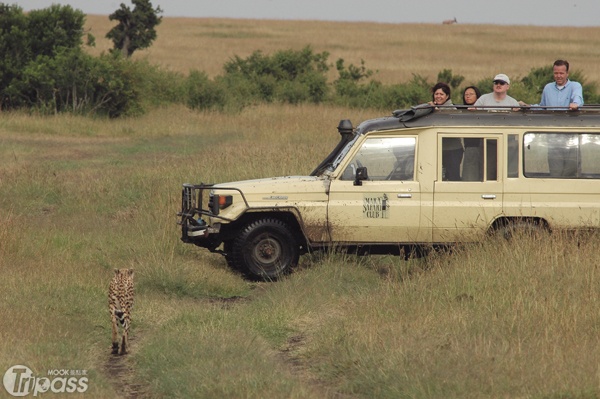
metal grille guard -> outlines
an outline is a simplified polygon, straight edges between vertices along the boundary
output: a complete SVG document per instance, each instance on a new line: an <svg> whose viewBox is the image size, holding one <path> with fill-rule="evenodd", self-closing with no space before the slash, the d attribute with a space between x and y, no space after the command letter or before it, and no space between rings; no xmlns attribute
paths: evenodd
<svg viewBox="0 0 600 399"><path fill-rule="evenodd" d="M196 216L206 216L227 221L233 221L230 219L214 214L208 205L203 209L203 194L204 190L211 190L214 188L214 184L206 184L202 183L197 185L193 184L185 183L182 190L182 200L181 211L177 213L177 216L182 217L178 224L183 225L188 225L191 227L205 227L207 226L196 219ZM237 191L240 195L247 209L249 205L243 193L240 189L231 187L219 187L218 190L224 190Z"/></svg>

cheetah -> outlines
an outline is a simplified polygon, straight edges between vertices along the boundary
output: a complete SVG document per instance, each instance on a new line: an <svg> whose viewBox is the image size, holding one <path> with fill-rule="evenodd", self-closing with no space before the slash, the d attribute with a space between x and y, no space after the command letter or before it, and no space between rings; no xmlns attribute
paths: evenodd
<svg viewBox="0 0 600 399"><path fill-rule="evenodd" d="M134 273L134 269L114 269L114 275L110 283L109 290L109 308L112 324L112 354L120 354L123 355L127 353L128 347L128 336L131 319L131 311L133 306L134 296L134 286L133 281ZM121 348L119 353L118 332L117 320L123 328L122 335L122 341Z"/></svg>

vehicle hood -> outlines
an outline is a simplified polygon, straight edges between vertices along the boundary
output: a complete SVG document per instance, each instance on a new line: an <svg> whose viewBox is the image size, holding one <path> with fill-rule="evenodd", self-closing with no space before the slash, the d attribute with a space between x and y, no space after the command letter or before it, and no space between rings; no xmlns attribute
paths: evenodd
<svg viewBox="0 0 600 399"><path fill-rule="evenodd" d="M319 193L324 194L327 190L330 182L328 178L313 176L286 176L282 177L265 178L216 184L212 187L216 193L221 188L237 188L247 196L249 195L264 194L266 199L286 199L285 196L293 196L314 193Z"/></svg>

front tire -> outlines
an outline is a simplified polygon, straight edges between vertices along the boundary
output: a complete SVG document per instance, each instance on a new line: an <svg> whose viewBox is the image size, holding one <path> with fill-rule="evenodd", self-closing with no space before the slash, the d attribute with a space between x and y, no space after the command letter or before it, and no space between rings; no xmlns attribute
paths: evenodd
<svg viewBox="0 0 600 399"><path fill-rule="evenodd" d="M522 238L531 238L538 237L542 234L547 231L543 223L536 220L520 219L509 220L497 228L496 234L506 240L513 240L519 237Z"/></svg>
<svg viewBox="0 0 600 399"><path fill-rule="evenodd" d="M248 224L241 230L240 235L233 240L231 247L231 262L234 267L243 272L251 278L268 281L276 280L283 275L287 274L297 265L299 257L299 246L297 241L288 225L280 220L272 218L266 218L257 220Z"/></svg>
<svg viewBox="0 0 600 399"><path fill-rule="evenodd" d="M232 240L228 240L223 242L224 255L228 266L232 268L232 269L236 269L236 266L233 259L233 244Z"/></svg>

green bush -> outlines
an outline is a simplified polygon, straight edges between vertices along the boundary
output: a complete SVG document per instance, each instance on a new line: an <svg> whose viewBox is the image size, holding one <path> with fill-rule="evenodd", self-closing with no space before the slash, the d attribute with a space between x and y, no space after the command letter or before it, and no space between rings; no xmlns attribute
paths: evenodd
<svg viewBox="0 0 600 399"><path fill-rule="evenodd" d="M186 83L187 89L187 105L192 109L206 110L209 109L223 109L226 104L226 98L225 91L221 88L217 82L211 82L205 72L195 70L191 71Z"/></svg>
<svg viewBox="0 0 600 399"><path fill-rule="evenodd" d="M14 104L19 104L21 100L18 95L18 90L14 86L20 75L24 65L31 57L28 44L28 30L26 17L18 6L11 6L0 3L0 53L4 56L0 60L0 108L4 109L8 109L12 108Z"/></svg>
<svg viewBox="0 0 600 399"><path fill-rule="evenodd" d="M133 63L129 63L117 56L105 55L95 58L88 55L77 49L62 49L53 58L48 56L40 56L26 66L22 73L22 79L13 85L19 91L21 98L25 99L30 107L44 113L70 112L80 114L97 114L115 117L126 115L135 115L141 113L143 109L140 99L139 87L134 84L138 76Z"/></svg>
<svg viewBox="0 0 600 399"><path fill-rule="evenodd" d="M139 114L148 107L169 103L185 101L186 95L183 76L163 70L144 61L130 61L116 55L102 55L94 58L82 50L85 17L83 13L74 10L69 6L54 5L46 9L34 10L25 15L19 6L10 6L0 3L0 50L4 56L0 61L0 108L5 109L27 108L42 113L70 112L80 114L98 114L114 117Z"/></svg>
<svg viewBox="0 0 600 399"><path fill-rule="evenodd" d="M3 56L0 60L0 108L5 109L18 108L36 103L36 99L26 95L36 89L30 88L25 88L26 84L23 80L25 71L36 74L35 70L43 69L40 63L54 58L59 54L64 54L65 50L79 48L82 42L83 28L85 18L83 13L74 10L69 6L52 5L48 9L34 10L25 15L19 6L0 3L0 50ZM47 69L53 69L50 64Z"/></svg>
<svg viewBox="0 0 600 399"><path fill-rule="evenodd" d="M156 106L160 106L175 103L185 103L188 94L187 89L187 78L180 73L170 71L163 69L144 60L132 61L129 58L127 61L133 71L131 77L135 86L140 94L140 100L144 108Z"/></svg>
<svg viewBox="0 0 600 399"><path fill-rule="evenodd" d="M375 72L366 68L363 59L360 67L351 64L346 67L343 59L337 59L336 66L339 76L333 83L335 93L332 102L338 105L360 108L387 108L390 103L390 99L386 97L385 93L386 89L379 81L369 79Z"/></svg>
<svg viewBox="0 0 600 399"><path fill-rule="evenodd" d="M448 84L452 90L452 93L457 93L459 92L458 88L464 80L464 77L461 75L453 75L452 70L448 69L444 69L438 73L437 82L443 82ZM462 98L460 98L460 103L462 103ZM462 91L461 94L462 96Z"/></svg>
<svg viewBox="0 0 600 399"><path fill-rule="evenodd" d="M304 74L300 82L303 85L307 87L308 92L308 96L307 100L313 103L320 103L326 101L327 97L329 93L329 88L327 84L327 78L324 72L316 71L312 71Z"/></svg>
<svg viewBox="0 0 600 399"><path fill-rule="evenodd" d="M309 87L301 82L286 81L276 88L275 97L276 97L287 103L294 104L298 104L310 101L310 96Z"/></svg>
<svg viewBox="0 0 600 399"><path fill-rule="evenodd" d="M27 14L28 40L29 48L33 57L44 56L54 56L64 48L74 49L81 47L84 28L85 16L80 10L75 10L69 6L62 6L54 4L45 9L33 10Z"/></svg>
<svg viewBox="0 0 600 399"><path fill-rule="evenodd" d="M336 96L334 100L336 104L353 107L367 107L385 110L405 109L415 105L431 101L431 88L436 83L430 83L425 77L415 74L409 82L385 86L375 80L368 80L374 73L365 68L363 61L360 68L350 64L346 69L342 60L338 60L336 65L340 76L333 84L336 90ZM457 88L465 78L459 75L453 75L451 70L445 69L438 74L438 82L447 82L453 90L454 98L460 99L460 92Z"/></svg>
<svg viewBox="0 0 600 399"><path fill-rule="evenodd" d="M430 83L426 78L414 73L412 78L409 82L391 86L387 89L389 92L386 97L394 101L393 108L409 108L415 105L431 101L431 88L434 84Z"/></svg>
<svg viewBox="0 0 600 399"><path fill-rule="evenodd" d="M327 81L325 74L328 70L327 61L328 53L314 54L309 46L299 51L288 50L275 52L272 56L264 56L261 51L256 51L246 59L236 56L224 65L225 74L224 81L229 87L231 94L239 105L247 105L247 100L240 102L238 91L244 92L244 99L256 100L264 102L286 102L295 104L306 101L316 103L322 102L326 97L328 92ZM240 91L238 86L232 86L233 83L242 87Z"/></svg>

